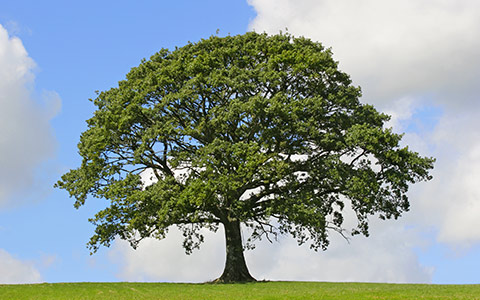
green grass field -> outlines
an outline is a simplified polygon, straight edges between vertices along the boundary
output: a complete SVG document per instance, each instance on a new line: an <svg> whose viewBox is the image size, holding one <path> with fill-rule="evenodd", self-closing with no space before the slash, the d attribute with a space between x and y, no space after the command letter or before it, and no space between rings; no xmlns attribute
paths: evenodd
<svg viewBox="0 0 480 300"><path fill-rule="evenodd" d="M186 284L164 283L69 283L18 285L0 285L0 299L20 300L25 299L80 299L84 300L93 299L110 299L114 300L139 299L170 299L197 299L201 300L218 299L321 299L347 300L366 299L445 299L452 300L457 299L480 300L480 285L434 285L410 284L343 283L300 282L257 282L259 283L236 284Z"/></svg>

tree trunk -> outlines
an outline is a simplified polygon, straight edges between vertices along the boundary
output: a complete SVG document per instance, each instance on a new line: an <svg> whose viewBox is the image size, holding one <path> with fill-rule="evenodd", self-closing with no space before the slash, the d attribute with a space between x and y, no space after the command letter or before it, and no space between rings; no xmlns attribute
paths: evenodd
<svg viewBox="0 0 480 300"><path fill-rule="evenodd" d="M224 222L226 246L226 261L224 270L222 275L213 282L220 283L245 282L257 281L250 275L248 270L244 256L240 225L239 221Z"/></svg>

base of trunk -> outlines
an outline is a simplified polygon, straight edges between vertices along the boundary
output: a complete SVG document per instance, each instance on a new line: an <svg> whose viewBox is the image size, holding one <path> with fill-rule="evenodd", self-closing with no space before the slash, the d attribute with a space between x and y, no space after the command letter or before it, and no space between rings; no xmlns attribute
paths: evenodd
<svg viewBox="0 0 480 300"><path fill-rule="evenodd" d="M254 282L257 280L251 276L248 271L245 273L237 273L239 272L231 273L226 273L226 271L224 271L224 273L218 278L213 281L213 283L237 283Z"/></svg>
<svg viewBox="0 0 480 300"><path fill-rule="evenodd" d="M215 283L224 283L247 282L252 282L257 281L250 275L244 256L240 226L240 222L236 220L227 222L224 222L226 245L226 258L225 267L222 275L217 279L212 282Z"/></svg>

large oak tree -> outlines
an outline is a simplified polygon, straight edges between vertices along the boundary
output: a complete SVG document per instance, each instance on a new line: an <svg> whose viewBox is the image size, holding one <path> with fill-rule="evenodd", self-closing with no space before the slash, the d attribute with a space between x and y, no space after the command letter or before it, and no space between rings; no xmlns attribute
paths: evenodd
<svg viewBox="0 0 480 300"><path fill-rule="evenodd" d="M163 49L131 70L118 86L99 94L93 101L97 108L80 140L79 153L83 159L81 166L64 175L56 186L65 189L76 199L75 208L83 205L88 195L108 200L110 205L90 220L97 228L89 243L94 252L101 245L109 246L115 238L127 239L134 248L146 237L164 238L169 228L175 224L184 232L185 240L183 245L188 254L203 241L200 228L215 230L223 225L226 244L226 264L218 282L254 281L245 263L241 224L250 228L248 242L264 237L270 239L278 234L291 234L301 244L307 242L315 249L327 249L329 232L335 231L341 234L368 234L368 217L374 215L384 218L396 218L409 209L407 194L409 184L430 179L429 173L434 161L398 145L402 137L384 126L388 116L359 101L361 95L360 88L353 86L348 75L340 71L329 49L306 38L297 38L283 34L271 36L250 32L243 35L220 37L215 36L171 51ZM347 201L356 214L358 227L343 229L343 211ZM148 173L153 177L147 183L142 180Z"/></svg>

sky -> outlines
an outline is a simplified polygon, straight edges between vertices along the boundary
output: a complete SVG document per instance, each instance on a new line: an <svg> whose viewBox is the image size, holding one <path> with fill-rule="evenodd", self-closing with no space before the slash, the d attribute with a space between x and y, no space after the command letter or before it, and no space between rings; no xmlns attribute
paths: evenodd
<svg viewBox="0 0 480 300"><path fill-rule="evenodd" d="M480 2L473 0L241 0L115 1L0 1L0 283L123 281L203 282L217 278L222 272L225 257L223 233L207 233L202 249L187 257L181 246L181 234L173 228L165 240L145 239L135 251L125 241L117 240L110 246L91 256L86 245L95 228L87 220L107 203L101 199L91 199L77 211L66 191L54 189L53 184L68 170L78 167L81 161L76 146L95 108L88 98L95 98L95 92L115 87L130 69L162 48L172 49L214 35L234 35L252 31L275 34L281 31L310 38L332 49L340 69L350 75L355 85L361 86L363 93L361 101L393 116L389 124L395 132L405 133L402 143L422 155L437 157L432 181L416 184L409 192L411 210L398 220L384 221L371 217L371 237L356 236L349 242L333 234L331 246L324 252L314 252L286 236L273 244L263 241L245 255L252 275L258 279L456 284L480 283L480 133L480 54ZM353 220L347 216L346 228Z"/></svg>

